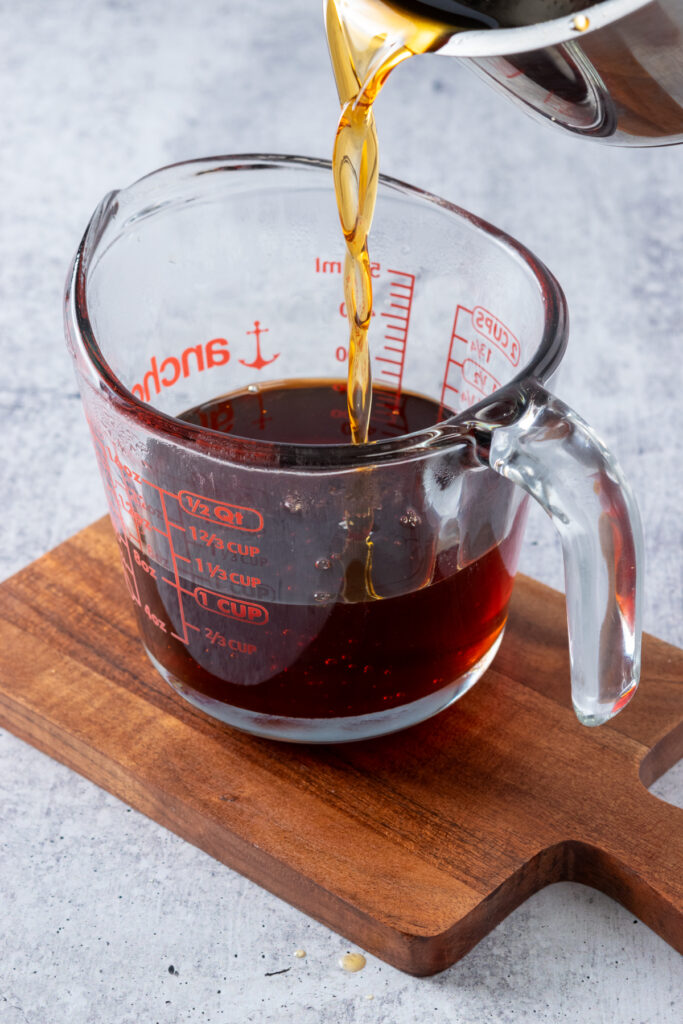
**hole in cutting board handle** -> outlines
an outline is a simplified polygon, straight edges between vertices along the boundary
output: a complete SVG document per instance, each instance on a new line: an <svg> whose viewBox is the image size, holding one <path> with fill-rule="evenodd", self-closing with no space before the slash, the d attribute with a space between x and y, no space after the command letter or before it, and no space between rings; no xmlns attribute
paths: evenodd
<svg viewBox="0 0 683 1024"><path fill-rule="evenodd" d="M683 809L683 757L676 763L657 778L647 787L652 794L664 802Z"/></svg>

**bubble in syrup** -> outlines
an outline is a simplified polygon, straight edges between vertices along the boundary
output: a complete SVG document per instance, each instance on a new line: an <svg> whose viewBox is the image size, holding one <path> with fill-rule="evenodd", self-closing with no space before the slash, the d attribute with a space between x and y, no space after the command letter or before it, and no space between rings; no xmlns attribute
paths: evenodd
<svg viewBox="0 0 683 1024"><path fill-rule="evenodd" d="M399 518L401 525L407 526L413 528L421 524L421 518L415 510L409 507Z"/></svg>
<svg viewBox="0 0 683 1024"><path fill-rule="evenodd" d="M316 560L315 564L315 568L322 571L328 571L331 567L331 561L327 558L323 557Z"/></svg>
<svg viewBox="0 0 683 1024"><path fill-rule="evenodd" d="M283 507L289 512L293 514L299 514L304 510L305 504L304 499L299 495L294 493L286 496L283 502Z"/></svg>
<svg viewBox="0 0 683 1024"><path fill-rule="evenodd" d="M590 24L590 19L584 14L579 14L574 17L573 22L573 27L576 31L580 32L584 32L589 28Z"/></svg>
<svg viewBox="0 0 683 1024"><path fill-rule="evenodd" d="M350 953L350 952L343 955L339 960L339 966L346 971L353 973L360 971L365 967L367 962L365 957L359 953Z"/></svg>
<svg viewBox="0 0 683 1024"><path fill-rule="evenodd" d="M320 604L324 604L328 603L333 600L334 596L333 594L326 592L315 592L313 596L316 603Z"/></svg>

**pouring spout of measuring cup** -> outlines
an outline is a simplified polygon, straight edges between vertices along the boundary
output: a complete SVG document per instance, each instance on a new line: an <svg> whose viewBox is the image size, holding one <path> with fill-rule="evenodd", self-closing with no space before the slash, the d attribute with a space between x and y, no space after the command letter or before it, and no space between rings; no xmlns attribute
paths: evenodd
<svg viewBox="0 0 683 1024"><path fill-rule="evenodd" d="M580 723L591 726L603 724L625 707L637 689L640 669L643 538L638 508L616 460L582 418L533 379L503 388L469 426L479 441L480 457L495 471L524 489L549 514L561 538L564 562L573 706Z"/></svg>

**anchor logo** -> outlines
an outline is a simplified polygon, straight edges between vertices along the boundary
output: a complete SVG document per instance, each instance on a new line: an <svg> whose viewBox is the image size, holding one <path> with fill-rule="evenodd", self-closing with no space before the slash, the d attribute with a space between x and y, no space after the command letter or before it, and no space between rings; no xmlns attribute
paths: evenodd
<svg viewBox="0 0 683 1024"><path fill-rule="evenodd" d="M273 362L278 358L280 353L276 353L272 358L268 359L263 358L260 345L260 338L263 333L267 333L269 329L261 327L259 320L254 320L254 330L245 332L256 336L256 354L255 359L251 362L240 359L239 362L243 365L260 370L265 366Z"/></svg>

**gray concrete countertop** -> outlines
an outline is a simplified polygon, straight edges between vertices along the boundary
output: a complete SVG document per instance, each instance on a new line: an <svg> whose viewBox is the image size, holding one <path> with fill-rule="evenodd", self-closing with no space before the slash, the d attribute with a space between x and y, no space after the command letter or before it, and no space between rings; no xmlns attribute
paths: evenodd
<svg viewBox="0 0 683 1024"><path fill-rule="evenodd" d="M150 1022L280 1022L348 1024L446 1021L461 1024L568 1021L672 1024L680 1019L681 958L651 931L606 897L578 885L562 884L541 892L500 925L461 962L432 980L414 980L370 957L364 972L349 976L336 965L348 943L8 734L0 733L2 812L0 823L0 1021L4 1024L146 1024ZM274 152L329 156L337 105L324 40L320 1L135 0L0 0L0 317L3 526L0 577L6 577L103 513L105 504L61 331L61 300L67 265L93 208L104 193L168 162L217 153ZM559 391L613 447L636 492L644 521L647 561L645 629L682 646L681 474L677 454L683 303L683 148L626 152L578 142L528 120L453 60L426 56L398 70L377 105L384 172L422 186L476 212L522 240L550 266L566 289L574 327ZM549 522L532 514L521 569L561 587L560 552ZM680 767L656 783L660 797L680 804L683 788Z"/></svg>

